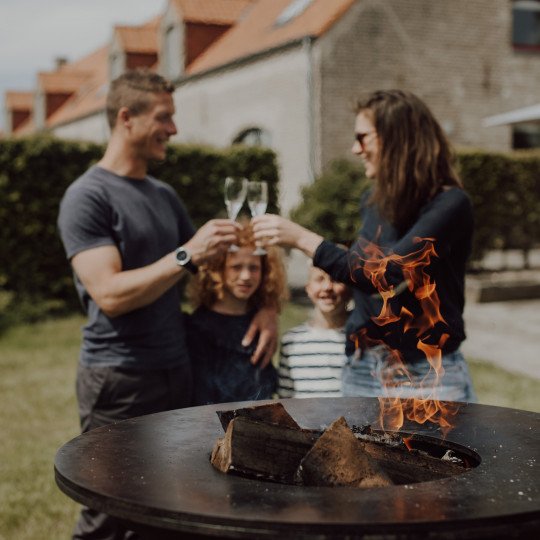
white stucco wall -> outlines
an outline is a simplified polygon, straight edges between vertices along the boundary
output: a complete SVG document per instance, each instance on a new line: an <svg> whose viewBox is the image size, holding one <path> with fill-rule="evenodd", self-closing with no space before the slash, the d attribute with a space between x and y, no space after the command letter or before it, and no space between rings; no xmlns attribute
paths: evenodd
<svg viewBox="0 0 540 540"><path fill-rule="evenodd" d="M107 142L110 133L106 118L105 111L83 118L73 122L55 127L51 131L56 137L74 140L81 140L99 143Z"/></svg>
<svg viewBox="0 0 540 540"><path fill-rule="evenodd" d="M280 178L280 203L283 214L287 212L300 201L300 186L310 182L309 159L309 128L308 85L307 81L308 63L305 50L299 45L293 49L240 66L181 83L175 92L176 118L178 133L174 141L182 143L202 143L222 147L230 145L238 134L248 128L260 128L269 133L271 138L271 147L277 154Z"/></svg>

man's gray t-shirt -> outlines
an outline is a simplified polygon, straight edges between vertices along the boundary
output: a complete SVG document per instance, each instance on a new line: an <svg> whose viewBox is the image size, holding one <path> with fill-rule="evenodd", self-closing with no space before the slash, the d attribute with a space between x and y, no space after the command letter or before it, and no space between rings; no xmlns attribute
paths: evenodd
<svg viewBox="0 0 540 540"><path fill-rule="evenodd" d="M171 186L149 176L142 180L118 176L96 165L70 185L61 202L58 225L68 259L82 251L111 244L118 248L122 261L122 270L136 269L153 263L189 240L195 232L185 207ZM174 286L151 304L115 318L109 318L98 307L75 274L74 281L80 298L88 317L88 323L84 326L81 362L86 365L121 366L142 369L161 369L179 365L188 361L184 323L181 312L178 287Z"/></svg>

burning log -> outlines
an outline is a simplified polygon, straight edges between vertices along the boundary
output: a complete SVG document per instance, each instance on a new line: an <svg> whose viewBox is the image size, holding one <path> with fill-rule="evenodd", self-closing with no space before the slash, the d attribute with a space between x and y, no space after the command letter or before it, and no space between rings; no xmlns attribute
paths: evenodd
<svg viewBox="0 0 540 540"><path fill-rule="evenodd" d="M240 416L268 423L297 429L301 429L294 419L293 419L280 402L273 403L225 411L216 411L225 432L226 431L230 421L235 418Z"/></svg>
<svg viewBox="0 0 540 540"><path fill-rule="evenodd" d="M220 471L284 483L314 486L347 486L365 488L434 480L462 473L466 468L466 464L436 457L420 449L408 448L399 434L381 435L371 432L368 427L355 434L355 427L351 430L342 416L323 432L300 428L280 403L276 403L228 411L218 411L218 415L226 432L224 437L217 441L211 456L211 464Z"/></svg>
<svg viewBox="0 0 540 540"><path fill-rule="evenodd" d="M296 475L297 482L309 486L345 486L362 488L387 486L394 484L377 463L364 448L365 445L356 438L342 416L330 425L315 443L302 460Z"/></svg>
<svg viewBox="0 0 540 540"><path fill-rule="evenodd" d="M396 484L403 484L435 480L448 477L457 474L463 473L465 469L463 466L454 462L433 457L426 453L415 449L409 450L404 447L389 447L376 443L366 442L364 444L365 451L377 462L392 480Z"/></svg>
<svg viewBox="0 0 540 540"><path fill-rule="evenodd" d="M302 459L317 439L318 435L310 431L272 424L251 419L240 414L233 418L228 424L225 437L218 440L212 453L211 460L212 465L221 471L227 473L231 472L287 483L292 483L296 471Z"/></svg>

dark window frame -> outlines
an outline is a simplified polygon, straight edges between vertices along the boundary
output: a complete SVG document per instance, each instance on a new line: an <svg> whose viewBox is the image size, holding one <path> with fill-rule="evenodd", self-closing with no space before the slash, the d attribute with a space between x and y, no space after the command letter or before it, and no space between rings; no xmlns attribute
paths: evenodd
<svg viewBox="0 0 540 540"><path fill-rule="evenodd" d="M512 46L515 51L532 52L540 52L540 0L513 0L512 5ZM535 38L534 42L530 42L530 33ZM518 14L520 19L518 22ZM518 25L522 26L519 29Z"/></svg>

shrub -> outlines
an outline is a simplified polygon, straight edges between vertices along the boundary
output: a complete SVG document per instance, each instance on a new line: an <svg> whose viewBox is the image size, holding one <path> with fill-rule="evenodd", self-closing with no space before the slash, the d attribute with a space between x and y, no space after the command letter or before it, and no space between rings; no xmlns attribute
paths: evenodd
<svg viewBox="0 0 540 540"><path fill-rule="evenodd" d="M360 224L359 213L359 200L362 194L369 188L370 182L364 175L362 170L356 165L345 159L340 159L332 162L327 170L311 185L302 188L302 203L291 211L291 218L298 223L331 240L348 245L356 238Z"/></svg>

